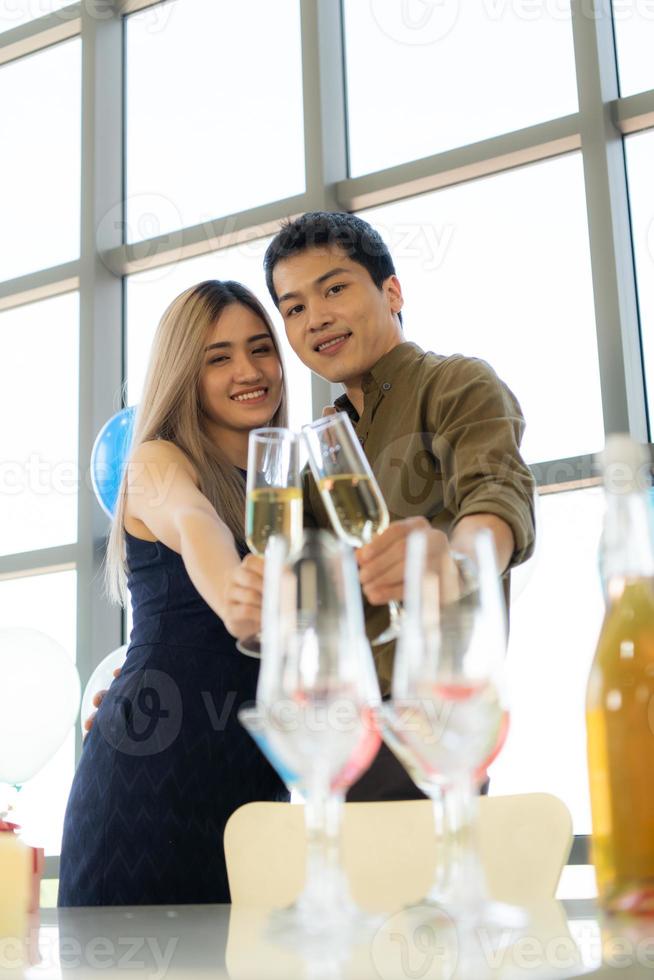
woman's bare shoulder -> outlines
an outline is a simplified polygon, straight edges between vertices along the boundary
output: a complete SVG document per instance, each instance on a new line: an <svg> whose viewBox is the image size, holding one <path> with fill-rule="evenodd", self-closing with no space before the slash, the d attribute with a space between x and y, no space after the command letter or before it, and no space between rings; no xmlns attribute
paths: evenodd
<svg viewBox="0 0 654 980"><path fill-rule="evenodd" d="M186 453L179 446L168 440L156 439L143 442L132 452L130 459L130 465L135 464L160 466L173 464L182 468L192 479L195 484L199 483L196 469Z"/></svg>

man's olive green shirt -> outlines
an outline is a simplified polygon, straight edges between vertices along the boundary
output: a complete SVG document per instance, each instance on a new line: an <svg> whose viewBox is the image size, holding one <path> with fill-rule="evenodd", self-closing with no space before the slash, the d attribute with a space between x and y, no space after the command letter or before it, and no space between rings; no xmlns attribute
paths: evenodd
<svg viewBox="0 0 654 980"><path fill-rule="evenodd" d="M421 350L417 345L406 341L385 354L363 378L364 407L360 417L345 394L336 400L335 406L349 415L386 500L392 522L421 514L435 527L449 535L463 516L480 513L494 514L504 520L513 530L515 546L511 567L531 556L534 544L534 487L532 475L519 453L525 423L516 398L485 361L460 355L442 356ZM305 521L309 526L331 527L314 480L307 473L305 485ZM382 694L390 691L394 644L373 648ZM368 636L378 635L387 621L387 608L365 605Z"/></svg>

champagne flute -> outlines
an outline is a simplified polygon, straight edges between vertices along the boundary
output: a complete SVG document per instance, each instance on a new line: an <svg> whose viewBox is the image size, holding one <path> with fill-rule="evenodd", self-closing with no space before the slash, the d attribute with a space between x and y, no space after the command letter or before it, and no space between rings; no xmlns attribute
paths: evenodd
<svg viewBox="0 0 654 980"><path fill-rule="evenodd" d="M381 702L370 647L366 638L356 565L351 551L325 531L307 531L300 552L288 556L284 539L273 537L266 554L262 638L263 653L255 707L240 709L239 718L288 786L301 790L306 802L307 863L305 888L294 906L276 915L272 926L288 936L329 932L359 926L362 918L351 899L340 861L340 820L346 791L372 763L381 742L375 711Z"/></svg>
<svg viewBox="0 0 654 980"><path fill-rule="evenodd" d="M438 577L425 573L427 542L423 531L410 534L407 546L407 570L404 624L395 657L391 702L380 706L384 739L422 791L433 800L436 829L442 833L443 851L431 889L425 899L466 924L520 924L516 910L490 901L477 845L476 811L479 785L485 780L487 768L501 750L507 734L509 717L503 679L503 664L507 639L505 608L499 585L493 539L489 531L480 531L475 538L477 589L453 602L439 601Z"/></svg>
<svg viewBox="0 0 654 980"><path fill-rule="evenodd" d="M252 553L263 556L268 542L273 535L281 535L287 542L291 552L297 549L301 544L303 519L302 492L299 463L299 440L296 434L286 428L258 428L249 433L245 524L246 540ZM237 642L236 647L240 652L257 658L261 654L260 636L256 635Z"/></svg>
<svg viewBox="0 0 654 980"><path fill-rule="evenodd" d="M302 428L308 450L310 466L334 530L341 540L355 549L365 545L376 535L386 530L389 524L388 510L381 491L347 414L338 412ZM390 620L388 628L370 642L375 646L391 641L399 636L401 624L401 611L397 602L391 600L388 604Z"/></svg>

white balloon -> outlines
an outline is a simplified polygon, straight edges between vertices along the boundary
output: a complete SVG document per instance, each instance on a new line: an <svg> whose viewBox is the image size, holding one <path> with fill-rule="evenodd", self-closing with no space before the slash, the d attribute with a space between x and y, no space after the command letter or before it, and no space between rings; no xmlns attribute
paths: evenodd
<svg viewBox="0 0 654 980"><path fill-rule="evenodd" d="M106 656L94 670L87 684L82 697L80 717L83 734L85 720L96 710L92 702L94 695L100 691L108 689L114 679L113 674L114 669L122 667L125 661L128 645L122 645Z"/></svg>
<svg viewBox="0 0 654 980"><path fill-rule="evenodd" d="M75 665L62 647L50 637L36 630L21 628L0 628L0 781L12 784L24 783L44 766L62 744L75 720L80 700L80 680Z"/></svg>

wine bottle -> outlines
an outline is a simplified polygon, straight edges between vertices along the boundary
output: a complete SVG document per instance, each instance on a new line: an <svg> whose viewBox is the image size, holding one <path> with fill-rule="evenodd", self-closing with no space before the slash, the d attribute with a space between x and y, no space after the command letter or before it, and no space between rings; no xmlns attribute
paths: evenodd
<svg viewBox="0 0 654 980"><path fill-rule="evenodd" d="M609 436L601 458L607 503L602 542L602 562L606 583L606 610L588 683L586 705L588 759L592 816L592 852L597 878L599 904L610 912L654 914L654 550L650 524L648 454L627 436Z"/></svg>

